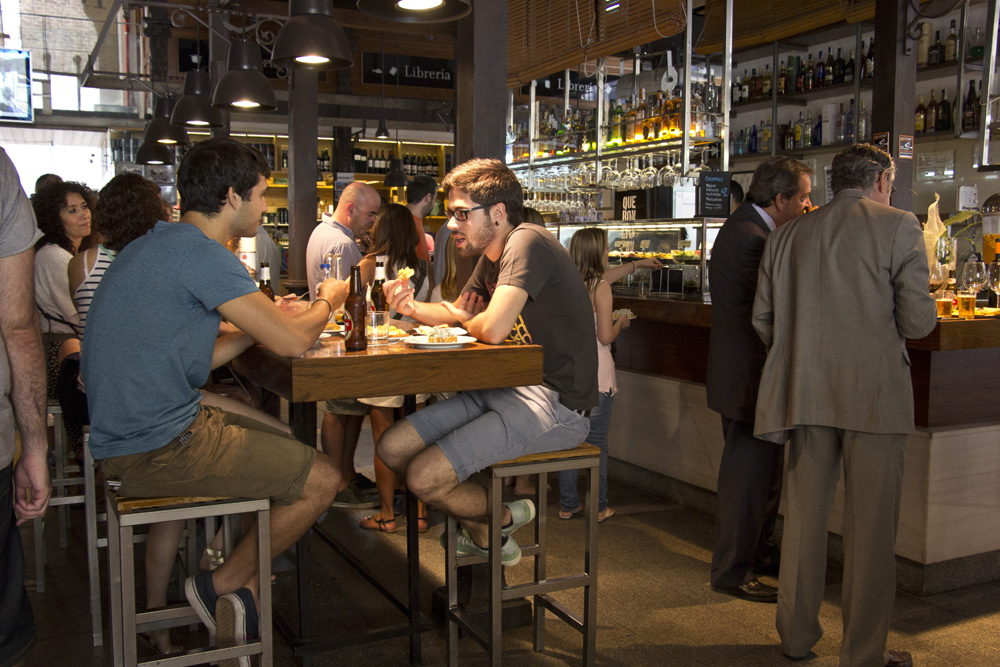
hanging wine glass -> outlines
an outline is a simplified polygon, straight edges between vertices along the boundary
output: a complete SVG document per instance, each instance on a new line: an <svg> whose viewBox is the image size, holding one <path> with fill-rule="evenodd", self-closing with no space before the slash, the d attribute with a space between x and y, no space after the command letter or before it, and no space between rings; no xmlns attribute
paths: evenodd
<svg viewBox="0 0 1000 667"><path fill-rule="evenodd" d="M640 173L640 187L646 189L656 187L658 180L657 178L658 174L657 169L653 167L652 156L648 156L646 159L647 166Z"/></svg>
<svg viewBox="0 0 1000 667"><path fill-rule="evenodd" d="M617 188L620 180L620 174L617 170L617 158L611 158L607 160L607 165L602 169L602 173L600 185L603 187L612 188Z"/></svg>

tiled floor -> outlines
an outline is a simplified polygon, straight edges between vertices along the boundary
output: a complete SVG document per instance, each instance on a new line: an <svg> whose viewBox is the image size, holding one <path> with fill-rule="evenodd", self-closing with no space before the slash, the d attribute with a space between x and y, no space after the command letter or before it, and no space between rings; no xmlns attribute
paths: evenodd
<svg viewBox="0 0 1000 667"><path fill-rule="evenodd" d="M822 619L827 634L815 647L816 657L807 663L791 663L781 656L774 624L775 606L745 602L711 592L707 583L714 528L713 518L611 482L610 503L618 514L600 526L598 665L748 666L837 665L840 636L840 569L831 567ZM924 598L901 593L897 597L889 645L910 650L918 667L995 667L1000 664L1000 581ZM25 665L32 667L111 665L110 647L93 648L90 634L82 510L73 510L70 547L60 550L54 518L47 533L47 593L32 593L39 638ZM402 617L390 604L378 600L368 585L348 571L332 551L314 539L313 574L317 632L332 634L362 632L369 623L398 623ZM404 531L388 536L358 529L357 520L365 513L333 510L322 519L326 528L345 537L358 555L384 574L389 586L402 592ZM546 652L533 652L529 627L504 634L505 665L547 665L580 664L581 637L556 620L548 620ZM397 639L315 657L313 665L407 665L407 640ZM553 507L550 511L551 575L580 567L583 521L558 521ZM421 537L424 605L430 615L430 593L443 583L443 555L437 539L443 528L441 517L432 513L432 529ZM294 576L284 558L277 561L276 607L289 613L294 607ZM437 629L423 635L423 665L445 665L445 641ZM465 639L460 648L462 665L486 664L485 655L472 640ZM290 650L277 639L274 654L275 665L296 665ZM29 565L29 588L34 588L32 530L22 528ZM529 558L508 571L509 582L527 576L531 567ZM194 646L205 641L201 633L175 632L175 640ZM581 595L562 595L568 604L580 608ZM102 555L102 577L107 575Z"/></svg>

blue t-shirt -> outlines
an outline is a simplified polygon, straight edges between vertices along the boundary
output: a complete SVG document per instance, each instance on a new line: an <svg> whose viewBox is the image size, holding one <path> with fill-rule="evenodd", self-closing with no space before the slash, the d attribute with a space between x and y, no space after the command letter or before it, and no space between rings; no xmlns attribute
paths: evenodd
<svg viewBox="0 0 1000 667"><path fill-rule="evenodd" d="M87 317L87 334L81 358L91 420L90 443L95 459L147 452L163 447L183 432L199 413L201 396L198 388L207 381L221 317L216 308L227 301L252 293L258 288L236 256L192 224L158 222L150 232L126 246L107 270L96 291Z"/></svg>

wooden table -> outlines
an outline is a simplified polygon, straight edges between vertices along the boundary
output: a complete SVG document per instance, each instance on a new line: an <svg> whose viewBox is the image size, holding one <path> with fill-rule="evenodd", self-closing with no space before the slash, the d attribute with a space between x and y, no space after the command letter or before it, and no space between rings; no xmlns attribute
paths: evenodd
<svg viewBox="0 0 1000 667"><path fill-rule="evenodd" d="M415 408L413 394L532 385L542 383L542 347L535 346L471 344L451 350L424 350L397 343L356 352L345 352L342 337L324 338L299 358L282 357L260 346L250 348L232 362L233 369L265 389L289 400L289 417L294 435L308 446L316 446L316 402L322 400L404 394L407 413ZM295 630L275 612L274 618L278 631L307 666L313 654L356 644L410 635L410 664L421 664L420 633L432 627L420 610L419 575L419 549L416 498L407 493L407 532L408 592L406 600L399 600L379 582L372 571L332 536L325 533L316 525L299 540L297 548L299 612L299 629ZM312 638L310 601L309 562L310 537L313 533L334 549L407 617L406 624L371 631L360 637Z"/></svg>

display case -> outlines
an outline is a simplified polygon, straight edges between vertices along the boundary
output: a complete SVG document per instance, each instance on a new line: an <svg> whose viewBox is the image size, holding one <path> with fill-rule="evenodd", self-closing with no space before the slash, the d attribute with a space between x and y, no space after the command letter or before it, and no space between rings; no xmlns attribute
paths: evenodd
<svg viewBox="0 0 1000 667"><path fill-rule="evenodd" d="M614 221L586 224L551 223L547 225L563 246L567 248L574 233L585 226L598 227L607 230L610 264L621 264L644 258L656 258L664 265L661 270L639 269L611 287L616 295L661 298L686 298L702 300L709 294L709 266L712 246L724 220L720 218L692 217L623 222Z"/></svg>

